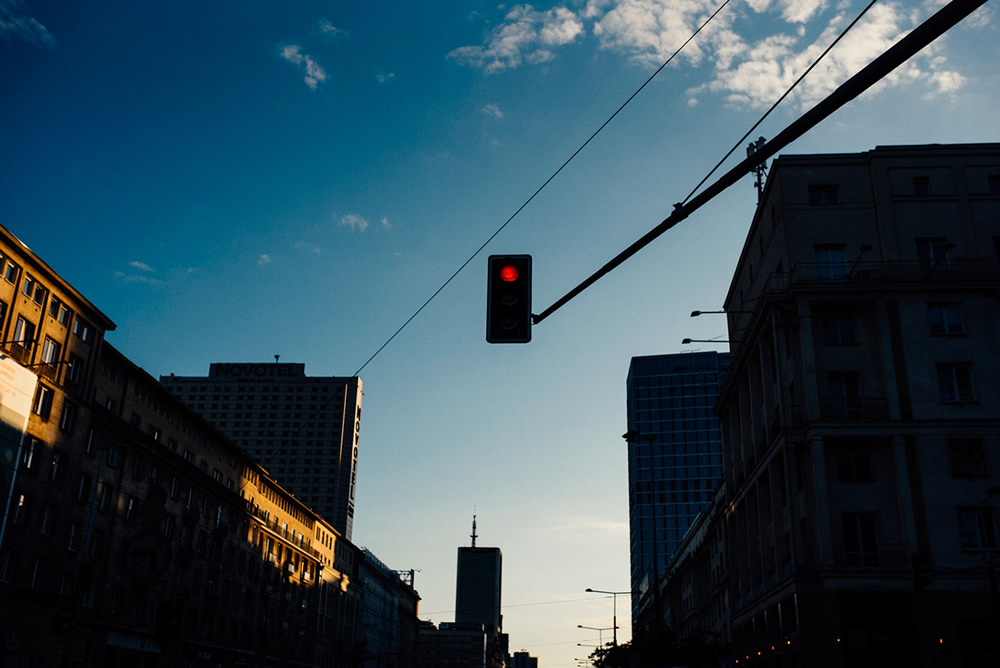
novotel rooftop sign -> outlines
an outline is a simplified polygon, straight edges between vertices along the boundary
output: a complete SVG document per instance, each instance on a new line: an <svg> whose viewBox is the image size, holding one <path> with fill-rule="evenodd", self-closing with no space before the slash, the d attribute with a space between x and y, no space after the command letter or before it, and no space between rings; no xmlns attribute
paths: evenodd
<svg viewBox="0 0 1000 668"><path fill-rule="evenodd" d="M211 363L209 377L220 378L263 378L286 377L305 377L305 363Z"/></svg>

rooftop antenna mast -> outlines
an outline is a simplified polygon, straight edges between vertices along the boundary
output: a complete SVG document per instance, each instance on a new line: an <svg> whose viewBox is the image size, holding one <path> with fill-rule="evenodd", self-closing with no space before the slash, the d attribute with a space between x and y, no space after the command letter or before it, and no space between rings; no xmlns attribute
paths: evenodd
<svg viewBox="0 0 1000 668"><path fill-rule="evenodd" d="M476 514L474 513L473 519L471 539L472 539L472 547L474 548L476 547L477 531Z"/></svg>

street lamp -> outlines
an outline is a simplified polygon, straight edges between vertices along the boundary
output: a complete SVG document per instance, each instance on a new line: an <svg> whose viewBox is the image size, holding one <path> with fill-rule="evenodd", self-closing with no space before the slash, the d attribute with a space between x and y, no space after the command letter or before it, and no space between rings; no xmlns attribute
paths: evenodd
<svg viewBox="0 0 1000 668"><path fill-rule="evenodd" d="M694 343L706 343L723 344L727 344L731 343L727 340L711 339L698 339L684 338L681 343L683 345Z"/></svg>
<svg viewBox="0 0 1000 668"><path fill-rule="evenodd" d="M578 625L578 628L598 631L599 635L599 640L601 648L604 646L602 632L608 630L613 630L618 627L591 627L582 625Z"/></svg>
<svg viewBox="0 0 1000 668"><path fill-rule="evenodd" d="M617 620L616 605L617 595L631 594L631 591L620 592L599 590L588 588L585 591L589 593L596 593L612 595L613 599L613 646L617 648Z"/></svg>

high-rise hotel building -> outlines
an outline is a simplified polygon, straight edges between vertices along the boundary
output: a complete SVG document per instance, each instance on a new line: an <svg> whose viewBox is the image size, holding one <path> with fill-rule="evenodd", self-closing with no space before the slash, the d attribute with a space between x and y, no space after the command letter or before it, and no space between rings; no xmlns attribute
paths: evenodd
<svg viewBox="0 0 1000 668"><path fill-rule="evenodd" d="M244 449L264 466L273 478L328 521L349 541L352 533L363 384L359 377L307 377L304 363L270 363L212 363L207 377L162 376L159 380L177 396Z"/></svg>
<svg viewBox="0 0 1000 668"><path fill-rule="evenodd" d="M721 381L729 362L729 354L714 351L637 357L632 358L627 381L628 445L631 574L633 623L636 619L642 595L666 569L679 544L699 513L710 505L713 491L722 476L722 447L719 423L713 412Z"/></svg>

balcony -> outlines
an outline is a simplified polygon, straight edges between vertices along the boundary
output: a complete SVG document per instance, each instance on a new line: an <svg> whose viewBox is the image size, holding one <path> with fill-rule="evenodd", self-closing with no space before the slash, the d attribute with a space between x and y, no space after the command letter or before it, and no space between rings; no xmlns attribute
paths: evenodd
<svg viewBox="0 0 1000 668"><path fill-rule="evenodd" d="M1000 265L993 259L952 258L932 266L918 262L890 262L798 263L787 272L769 274L764 292L772 295L789 292L793 287L828 288L838 289L863 287L867 284L881 287L887 284L908 284L932 281L939 283L971 283L1000 281Z"/></svg>
<svg viewBox="0 0 1000 668"><path fill-rule="evenodd" d="M902 543L885 543L877 545L874 549L846 549L834 551L834 559L837 566L850 568L867 569L901 568L907 565L907 554Z"/></svg>
<svg viewBox="0 0 1000 668"><path fill-rule="evenodd" d="M855 398L819 399L820 417L823 421L832 422L864 422L883 421L888 419L888 401L884 398L862 397Z"/></svg>

